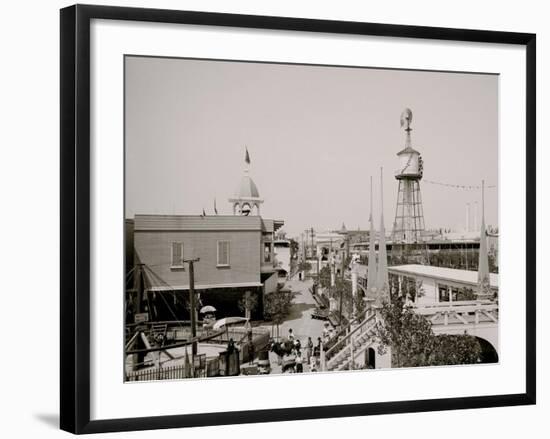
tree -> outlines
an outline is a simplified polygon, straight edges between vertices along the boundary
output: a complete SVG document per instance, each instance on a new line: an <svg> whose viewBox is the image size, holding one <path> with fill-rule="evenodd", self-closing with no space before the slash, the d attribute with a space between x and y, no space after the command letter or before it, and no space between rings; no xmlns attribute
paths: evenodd
<svg viewBox="0 0 550 439"><path fill-rule="evenodd" d="M331 285L331 275L330 266L326 265L320 270L319 277L319 282L321 287L324 288L329 288Z"/></svg>
<svg viewBox="0 0 550 439"><path fill-rule="evenodd" d="M364 313L366 309L366 305L363 294L362 294L360 290L359 289L355 297L352 297L352 300L350 316L353 312L354 309L356 314L352 317L359 317L359 321L363 321L364 317L363 313Z"/></svg>
<svg viewBox="0 0 550 439"><path fill-rule="evenodd" d="M413 307L405 304L404 298L393 294L390 302L384 302L380 312L381 318L375 328L375 337L379 343L378 350L380 354L385 354L390 346L392 353L392 364L396 367L408 367L442 365L469 364L478 363L481 359L481 346L476 338L467 334L459 335L435 335L432 330L430 321L423 316L415 312Z"/></svg>
<svg viewBox="0 0 550 439"><path fill-rule="evenodd" d="M245 294L242 298L238 300L238 307L241 312L246 313L247 309L250 313L251 316L254 311L255 311L258 305L258 296L256 295L249 294Z"/></svg>
<svg viewBox="0 0 550 439"><path fill-rule="evenodd" d="M333 291L334 297L338 300L340 300L340 293L342 296L342 302L341 300L342 308L342 313L345 317L346 313L349 318L352 314L353 310L354 297L353 296L352 285L350 281L339 278L336 278L335 282L334 293Z"/></svg>
<svg viewBox="0 0 550 439"><path fill-rule="evenodd" d="M381 311L381 320L376 324L375 335L379 343L378 352L382 355L386 353L387 347L391 347L392 353L392 364L396 367L413 367L426 365L434 347L434 335L429 321L413 311L411 306L407 306L401 296L394 296L391 301L383 304Z"/></svg>
<svg viewBox="0 0 550 439"><path fill-rule="evenodd" d="M292 238L288 241L290 241L290 250L291 258L294 259L298 253L299 251L299 243L294 239Z"/></svg>
<svg viewBox="0 0 550 439"><path fill-rule="evenodd" d="M430 357L429 365L473 364L479 362L481 358L481 347L476 337L465 334L461 335L456 335L442 334L435 336L433 353Z"/></svg>
<svg viewBox="0 0 550 439"><path fill-rule="evenodd" d="M298 267L298 268L300 271L309 272L312 268L312 264L306 261L301 261Z"/></svg>
<svg viewBox="0 0 550 439"><path fill-rule="evenodd" d="M290 239L290 273L293 274L296 272L297 266L297 261L299 249L299 244L296 240L292 239Z"/></svg>
<svg viewBox="0 0 550 439"><path fill-rule="evenodd" d="M289 313L294 299L296 297L296 293L290 290L283 290L279 285L277 291L266 294L264 298L264 316L273 323L277 325L277 335L279 331L279 326L284 320Z"/></svg>

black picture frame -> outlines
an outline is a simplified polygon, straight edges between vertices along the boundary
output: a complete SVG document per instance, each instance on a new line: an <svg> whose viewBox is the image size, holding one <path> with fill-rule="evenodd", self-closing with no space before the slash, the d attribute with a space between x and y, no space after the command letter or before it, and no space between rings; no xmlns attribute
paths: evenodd
<svg viewBox="0 0 550 439"><path fill-rule="evenodd" d="M185 11L82 5L75 5L60 10L60 103L61 227L60 354L60 425L62 429L76 434L152 429L341 417L535 404L536 398L536 147L536 34L352 22ZM90 23L91 19L124 20L296 31L444 40L522 45L526 48L526 221L526 358L526 393L487 396L324 406L214 413L188 414L120 419L90 420L90 413L90 187Z"/></svg>

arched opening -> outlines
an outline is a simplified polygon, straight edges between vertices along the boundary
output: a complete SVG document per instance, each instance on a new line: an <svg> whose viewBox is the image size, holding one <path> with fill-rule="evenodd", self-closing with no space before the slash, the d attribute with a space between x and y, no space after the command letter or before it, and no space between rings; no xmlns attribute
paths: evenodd
<svg viewBox="0 0 550 439"><path fill-rule="evenodd" d="M252 209L249 203L243 203L241 207L241 215L244 216L248 216L251 214L252 210Z"/></svg>
<svg viewBox="0 0 550 439"><path fill-rule="evenodd" d="M479 337L476 337L480 345L481 349L480 363L496 363L499 361L497 352L491 343L484 339Z"/></svg>
<svg viewBox="0 0 550 439"><path fill-rule="evenodd" d="M375 369L376 367L376 353L374 348L373 347L369 347L365 352L365 364L367 369Z"/></svg>

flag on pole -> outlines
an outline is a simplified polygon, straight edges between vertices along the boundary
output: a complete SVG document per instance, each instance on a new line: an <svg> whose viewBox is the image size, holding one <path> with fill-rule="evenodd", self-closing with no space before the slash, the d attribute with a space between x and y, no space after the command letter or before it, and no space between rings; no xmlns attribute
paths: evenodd
<svg viewBox="0 0 550 439"><path fill-rule="evenodd" d="M214 211L217 216L218 214L216 203L216 197L214 200Z"/></svg>
<svg viewBox="0 0 550 439"><path fill-rule="evenodd" d="M250 157L247 147L245 147L245 163L249 165L250 165L251 161L250 162Z"/></svg>

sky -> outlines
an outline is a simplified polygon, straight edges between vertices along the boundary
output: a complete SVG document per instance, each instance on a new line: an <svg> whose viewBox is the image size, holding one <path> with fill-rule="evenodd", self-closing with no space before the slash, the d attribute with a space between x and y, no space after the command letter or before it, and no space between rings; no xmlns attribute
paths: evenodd
<svg viewBox="0 0 550 439"><path fill-rule="evenodd" d="M374 214L378 224L382 203L386 230L391 230L395 213L398 185L394 175L399 166L397 154L405 145L405 133L400 126L400 115L407 106L412 110L412 146L422 154L425 175L420 183L426 228L465 229L467 203L478 203L477 212L481 217L481 192L438 185L429 182L478 187L483 179L488 187L485 192L485 215L487 224L498 225L498 143L498 75L324 66L292 65L127 56L125 60L125 202L126 218L138 213L191 215L203 213L212 214L215 198L219 214L233 214L228 198L233 196L243 174L246 146L251 158L250 173L264 201L262 208L262 217L284 220L287 233L292 237L311 227L319 231L337 229L344 223L348 229L367 229L370 206L370 176L374 182ZM380 168L383 172L383 200L380 193Z"/></svg>

